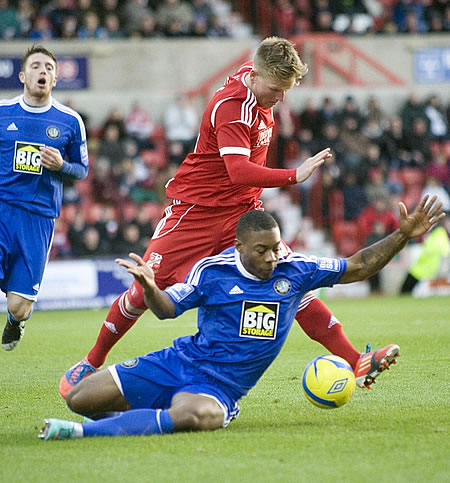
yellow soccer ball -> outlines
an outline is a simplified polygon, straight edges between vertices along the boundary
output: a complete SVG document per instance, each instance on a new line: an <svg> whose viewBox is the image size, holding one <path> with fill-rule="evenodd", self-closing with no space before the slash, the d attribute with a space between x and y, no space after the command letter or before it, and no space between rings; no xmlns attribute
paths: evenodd
<svg viewBox="0 0 450 483"><path fill-rule="evenodd" d="M331 409L340 407L347 403L351 398L354 392L356 385L354 373L350 365L344 359L334 355L323 355L316 358L309 362L303 373L302 382L302 387L307 399L314 405L320 408L327 409Z"/></svg>

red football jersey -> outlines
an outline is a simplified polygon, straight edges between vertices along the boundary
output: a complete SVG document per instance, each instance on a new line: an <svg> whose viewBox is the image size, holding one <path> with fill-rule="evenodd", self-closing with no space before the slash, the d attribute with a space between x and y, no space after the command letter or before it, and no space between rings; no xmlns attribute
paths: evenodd
<svg viewBox="0 0 450 483"><path fill-rule="evenodd" d="M200 131L194 151L189 154L178 169L173 179L167 184L166 197L204 206L227 206L239 204L247 204L257 201L263 188L233 183L229 177L222 155L245 155L250 162L260 166L265 166L267 153L272 136L274 121L272 109L259 107L255 96L245 83L245 79L252 67L251 61L240 67L234 75L227 78L225 85L216 92L207 106L201 120ZM281 184L290 184L294 182L291 171L286 169L286 180Z"/></svg>

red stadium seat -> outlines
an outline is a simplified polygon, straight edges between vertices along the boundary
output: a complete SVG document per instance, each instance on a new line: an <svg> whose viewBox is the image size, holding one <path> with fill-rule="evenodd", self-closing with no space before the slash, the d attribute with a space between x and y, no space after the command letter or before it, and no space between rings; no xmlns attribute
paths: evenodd
<svg viewBox="0 0 450 483"><path fill-rule="evenodd" d="M360 231L357 222L351 221L337 221L332 226L332 237L338 253L343 256L348 256L352 255L362 248Z"/></svg>

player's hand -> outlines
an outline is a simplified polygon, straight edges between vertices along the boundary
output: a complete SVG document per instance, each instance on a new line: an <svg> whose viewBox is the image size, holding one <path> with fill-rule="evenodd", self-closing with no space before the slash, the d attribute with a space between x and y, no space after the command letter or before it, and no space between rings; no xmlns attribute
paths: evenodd
<svg viewBox="0 0 450 483"><path fill-rule="evenodd" d="M40 150L41 157L40 162L43 167L52 171L60 171L63 165L63 160L61 154L59 150L51 146L43 146Z"/></svg>
<svg viewBox="0 0 450 483"><path fill-rule="evenodd" d="M128 272L133 275L136 281L141 284L144 289L152 289L156 288L155 277L154 271L152 269L140 256L134 253L130 253L129 256L134 262L127 260L119 258L114 261L120 265L127 269Z"/></svg>
<svg viewBox="0 0 450 483"><path fill-rule="evenodd" d="M315 155L311 157L306 159L301 166L296 169L296 178L298 184L308 179L314 172L318 168L328 159L332 157L331 148L326 148Z"/></svg>
<svg viewBox="0 0 450 483"><path fill-rule="evenodd" d="M444 218L445 214L442 209L443 207L443 203L438 201L438 197L435 195L430 199L429 195L426 195L412 213L409 215L407 209L403 202L399 203L400 210L399 229L408 239L414 238L424 234L434 225Z"/></svg>

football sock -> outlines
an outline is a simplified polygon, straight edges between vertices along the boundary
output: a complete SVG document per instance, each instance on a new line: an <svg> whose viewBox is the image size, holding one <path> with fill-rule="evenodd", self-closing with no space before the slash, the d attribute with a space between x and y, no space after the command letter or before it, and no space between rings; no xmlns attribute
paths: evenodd
<svg viewBox="0 0 450 483"><path fill-rule="evenodd" d="M29 314L26 318L20 320L16 320L12 315L8 309L7 316L7 318L10 323L14 325L18 325L21 322L28 320L31 316L33 311L33 307L32 307Z"/></svg>
<svg viewBox="0 0 450 483"><path fill-rule="evenodd" d="M97 369L102 366L105 361L107 356L111 349L125 334L136 322L137 320L144 311L140 310L133 314L129 309L127 311L126 301L127 291L120 296L114 301L109 310L101 329L95 344L88 354L87 359L90 364Z"/></svg>
<svg viewBox="0 0 450 483"><path fill-rule="evenodd" d="M168 410L154 409L135 409L123 413L119 416L100 420L82 424L83 432L84 437L103 436L120 436L143 435L172 433L174 430L174 426Z"/></svg>
<svg viewBox="0 0 450 483"><path fill-rule="evenodd" d="M302 301L298 311L295 317L298 323L309 337L324 346L327 350L333 354L343 358L354 368L361 355L361 353L355 349L344 333L341 324L333 315L325 304L320 300L312 296L307 296Z"/></svg>

